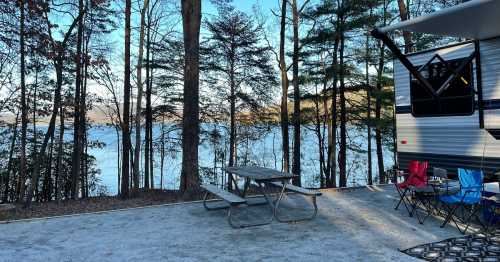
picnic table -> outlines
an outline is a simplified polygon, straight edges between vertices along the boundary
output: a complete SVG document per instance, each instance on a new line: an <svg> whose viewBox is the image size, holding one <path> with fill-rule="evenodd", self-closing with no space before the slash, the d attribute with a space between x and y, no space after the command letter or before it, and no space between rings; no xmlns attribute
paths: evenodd
<svg viewBox="0 0 500 262"><path fill-rule="evenodd" d="M280 222L295 222L313 219L317 213L316 197L322 194L318 191L310 190L290 184L290 180L296 176L290 173L282 172L270 168L258 167L242 166L240 167L229 167L225 170L231 175L229 183L234 184L234 193L225 190L210 184L203 184L202 186L206 191L203 203L206 210L214 210L224 208L228 208L228 220L230 225L235 228L247 227L270 224L275 219ZM254 205L247 202L246 195L252 183L256 185L256 190L264 197L265 202L256 204L263 204L268 205L272 213L268 220L264 222L243 224L234 222L232 215L236 207L243 205L250 206ZM280 203L287 192L292 192L311 197L314 209L313 214L310 216L300 218L288 219L279 216L279 211ZM227 206L209 207L207 202L209 194L215 195L230 205ZM274 199L268 189L272 187L278 188L279 190ZM238 178L244 178L243 188L240 188L238 184Z"/></svg>

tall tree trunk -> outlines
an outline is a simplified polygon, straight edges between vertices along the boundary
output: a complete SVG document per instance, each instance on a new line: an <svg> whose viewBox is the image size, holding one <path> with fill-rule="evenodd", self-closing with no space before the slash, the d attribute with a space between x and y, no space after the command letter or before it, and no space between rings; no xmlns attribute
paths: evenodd
<svg viewBox="0 0 500 262"><path fill-rule="evenodd" d="M331 126L330 113L328 103L328 76L325 59L325 55L321 53L320 57L321 69L323 74L322 83L322 89L320 98L322 102L323 110L323 115L320 119L320 107L318 102L317 109L317 124L318 140L320 143L320 151L321 162L323 162L323 168L322 172L324 176L324 181L322 181L322 187L326 187L330 186L331 166L330 157L331 153L330 134ZM316 94L319 95L318 91L316 89ZM325 147L326 149L326 157L325 154ZM325 146L325 140L327 144Z"/></svg>
<svg viewBox="0 0 500 262"><path fill-rule="evenodd" d="M138 89L136 105L135 124L135 137L134 160L133 181L134 189L136 192L139 188L140 165L141 143L141 122L142 100L143 89L142 76L143 55L144 51L145 26L146 12L148 9L149 4L149 0L145 0L144 5L141 11L140 24L139 52L138 56L137 67L137 89Z"/></svg>
<svg viewBox="0 0 500 262"><path fill-rule="evenodd" d="M372 145L371 122L371 88L369 78L369 70L370 52L369 41L370 37L368 33L366 36L365 51L365 81L367 96L367 162L368 174L367 179L368 185L373 185L372 159ZM372 13L372 9L370 9L370 18Z"/></svg>
<svg viewBox="0 0 500 262"><path fill-rule="evenodd" d="M130 120L130 91L131 93L130 76L131 71L130 64L130 47L131 35L130 37L131 29L131 0L126 0L125 15L125 38L124 77L124 90L122 132L122 167L121 190L121 194L122 198L129 198L130 155L131 145L129 124Z"/></svg>
<svg viewBox="0 0 500 262"><path fill-rule="evenodd" d="M82 178L85 182L85 185L82 185L82 192L85 188L85 197L87 198L89 194L88 185L88 167L89 163L88 158L88 141L87 118L86 119L87 111L87 93L88 79L89 53L89 45L91 38L91 32L93 31L88 31L86 36L84 32L84 39L86 39L84 43L84 48L83 69L83 76L81 98L81 106L80 104L81 112L81 132L83 136L82 142L85 149L85 153L83 155L84 159L82 166ZM89 4L89 0L86 0L86 6L90 5Z"/></svg>
<svg viewBox="0 0 500 262"><path fill-rule="evenodd" d="M317 84L315 84L315 94L316 98L314 99L315 111L315 119L314 124L316 137L318 142L319 161L320 167L320 172L319 176L320 180L320 188L324 188L326 185L326 179L329 174L326 172L327 166L324 155L325 151L324 150L324 140L321 123L325 121L325 117L321 118L321 110L319 102L320 99L325 100L318 90ZM326 107L324 107L326 111L323 115L327 117L327 111ZM324 88L322 93L324 95Z"/></svg>
<svg viewBox="0 0 500 262"><path fill-rule="evenodd" d="M331 116L331 121L329 126L328 139L328 152L330 167L330 179L327 183L327 187L337 187L337 178L336 174L337 168L337 124L338 116L337 103L338 91L337 87L339 76L338 68L339 68L338 56L338 52L339 48L340 38L337 33L334 41L332 65L333 71L332 91ZM340 30L339 22L337 21L335 25L337 31Z"/></svg>
<svg viewBox="0 0 500 262"><path fill-rule="evenodd" d="M24 0L19 0L20 8L20 71L21 93L21 145L20 168L20 188L18 198L18 202L24 201L25 189L25 183L27 174L26 147L26 142L28 118L27 113L28 113L26 101L26 93L25 76L26 72L25 65L25 13Z"/></svg>
<svg viewBox="0 0 500 262"><path fill-rule="evenodd" d="M4 190L4 194L2 200L4 202L8 202L9 200L9 195L10 189L9 191L10 183L10 175L12 171L13 167L13 156L15 151L15 147L17 136L18 131L19 115L19 111L16 115L16 117L14 125L14 129L11 141L11 145L10 147L8 164L5 181L4 180L4 185L5 189Z"/></svg>
<svg viewBox="0 0 500 262"><path fill-rule="evenodd" d="M47 162L48 167L43 181L42 188L41 196L38 196L38 199L40 202L45 201L51 201L52 189L51 191L52 179L52 169L53 153L54 141L54 137L51 137L49 148L49 158Z"/></svg>
<svg viewBox="0 0 500 262"><path fill-rule="evenodd" d="M398 3L399 13L401 21L405 21L409 19L410 18L407 6L406 5L405 0L398 0ZM412 36L410 31L403 31L404 45L405 54L406 53L410 53L412 50ZM384 7L385 5L385 0L384 2Z"/></svg>
<svg viewBox="0 0 500 262"><path fill-rule="evenodd" d="M74 125L73 144L72 167L71 192L71 197L74 199L78 198L78 183L80 178L81 166L82 145L81 108L81 97L82 75L82 54L83 32L83 19L78 20L77 38L77 42L76 65L75 69L76 73L75 82L75 90L74 113ZM83 0L79 0L79 13L83 13Z"/></svg>
<svg viewBox="0 0 500 262"><path fill-rule="evenodd" d="M234 58L231 58L230 69L230 99L229 97L230 103L230 136L229 141L230 141L229 164L230 167L237 165L237 154L236 131L236 121L235 116L236 112L236 99L234 73ZM228 174L228 189L231 190L233 185L232 184L232 178L231 174Z"/></svg>
<svg viewBox="0 0 500 262"><path fill-rule="evenodd" d="M160 162L160 189L163 189L163 183L164 171L165 153L165 122L164 115L162 115L161 132L161 139L160 143L161 143Z"/></svg>
<svg viewBox="0 0 500 262"><path fill-rule="evenodd" d="M289 87L287 72L287 68L285 58L286 22L287 4L287 0L282 0L281 12L280 33L280 41L279 54L281 77L282 92L281 101L281 119L282 141L282 149L283 159L282 170L285 172L289 172L289 134L288 127L289 129L288 118L288 85Z"/></svg>
<svg viewBox="0 0 500 262"><path fill-rule="evenodd" d="M301 139L300 131L301 127L300 106L299 74L299 13L297 7L297 0L292 0L293 29L293 60L292 67L293 75L294 97L294 108L293 117L294 133L293 158L292 173L298 177L293 178L293 184L299 186L301 185L301 162L300 164L301 153L300 149Z"/></svg>
<svg viewBox="0 0 500 262"><path fill-rule="evenodd" d="M184 75L184 84L183 103L184 101L183 116L182 145L183 154L182 155L182 164L181 183L180 188L182 192L186 192L188 189L192 190L198 188L200 180L198 170L199 122L199 42L201 18L201 0L182 0L182 12L185 56Z"/></svg>
<svg viewBox="0 0 500 262"><path fill-rule="evenodd" d="M381 102L380 93L382 90L381 79L382 75L381 71L383 68L384 59L380 57L379 64L379 68L377 86L377 91L378 93L376 99L375 117L378 123L376 126L375 130L376 148L378 168L379 177L380 183L386 183L385 175L385 171L383 159L382 131L380 126L381 112Z"/></svg>
<svg viewBox="0 0 500 262"><path fill-rule="evenodd" d="M381 119L381 102L382 82L382 78L384 69L385 59L385 50L382 41L379 41L379 58L378 62L377 83L376 85L377 91L375 110L375 115L377 122L375 130L376 148L378 167L379 179L380 183L386 183L385 171L384 164L383 156L382 133L380 121ZM386 25L386 18L387 6L384 0L383 14L384 12L384 20L383 24Z"/></svg>
<svg viewBox="0 0 500 262"><path fill-rule="evenodd" d="M120 190L121 184L121 161L120 138L120 129L117 127L115 127L115 129L117 137L117 191L118 195L121 195L121 188Z"/></svg>
<svg viewBox="0 0 500 262"><path fill-rule="evenodd" d="M58 145L56 164L55 177L55 193L56 201L59 201L61 198L60 191L61 193L61 189L62 167L62 163L64 151L64 117L65 119L64 113L64 109L61 104L59 120L60 120L59 130Z"/></svg>
<svg viewBox="0 0 500 262"><path fill-rule="evenodd" d="M339 90L340 100L340 137L339 160L338 158L339 166L339 187L347 187L347 168L346 164L347 144L347 132L346 128L347 122L347 112L346 108L345 87L345 66L344 62L345 40L344 23L342 15L339 19L341 20L340 44L339 55L339 74L340 86Z"/></svg>
<svg viewBox="0 0 500 262"><path fill-rule="evenodd" d="M147 46L146 57L147 55L146 64L146 113L145 132L144 165L145 172L144 177L145 188L150 188L150 149L149 151L151 140L150 142L149 121L149 114L148 101L150 88L149 87L150 83L149 79L150 75L149 58L150 52L149 48L150 32L150 23L148 22L147 42Z"/></svg>
<svg viewBox="0 0 500 262"><path fill-rule="evenodd" d="M147 44L146 46L147 50L146 73L147 82L146 99L146 135L145 162L146 176L150 177L149 178L151 188L154 188L154 170L153 161L154 157L153 152L153 133L152 100L151 101L152 95L153 75L153 70L150 66L150 62L152 57L151 50L151 31L152 23L150 18L152 17L152 10L150 10L148 18L147 37Z"/></svg>
<svg viewBox="0 0 500 262"><path fill-rule="evenodd" d="M35 80L33 94L33 107L32 112L33 132L33 154L36 154L37 150L37 125L36 121L37 105L37 101L38 79L39 69L38 62L37 60L37 64L35 67Z"/></svg>

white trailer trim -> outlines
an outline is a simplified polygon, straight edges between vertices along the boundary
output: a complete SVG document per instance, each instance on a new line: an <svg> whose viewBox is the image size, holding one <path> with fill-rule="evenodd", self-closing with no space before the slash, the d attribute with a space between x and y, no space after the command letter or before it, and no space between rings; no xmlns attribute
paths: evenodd
<svg viewBox="0 0 500 262"><path fill-rule="evenodd" d="M397 30L401 30L415 32L446 36L450 36L481 40L495 37L500 35L500 1L496 0L473 0L455 6L437 11L427 15L408 20L392 25L387 26L379 29L381 33L386 33Z"/></svg>

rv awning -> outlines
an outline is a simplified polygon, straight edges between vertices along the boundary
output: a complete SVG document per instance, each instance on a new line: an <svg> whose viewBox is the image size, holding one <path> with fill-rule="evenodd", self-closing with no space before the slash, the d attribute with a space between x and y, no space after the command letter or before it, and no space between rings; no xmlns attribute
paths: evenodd
<svg viewBox="0 0 500 262"><path fill-rule="evenodd" d="M385 33L396 30L400 30L438 35L459 37L480 40L500 36L500 0L474 0L448 8L443 9L427 15L401 22L400 23L384 27L379 29L380 33Z"/></svg>

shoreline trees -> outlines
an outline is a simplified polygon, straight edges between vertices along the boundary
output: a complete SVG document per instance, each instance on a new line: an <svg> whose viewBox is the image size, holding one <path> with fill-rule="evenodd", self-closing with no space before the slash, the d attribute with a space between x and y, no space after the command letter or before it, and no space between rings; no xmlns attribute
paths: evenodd
<svg viewBox="0 0 500 262"><path fill-rule="evenodd" d="M351 174L357 164L352 161L352 155L361 155L369 161L366 183L386 182L385 169L391 158L384 150L395 148L392 106L389 57L383 45L365 35L371 27L406 19L452 3L448 1L437 3L427 0L423 9L408 1L382 0L345 1L337 0L282 0L264 7L275 7L262 21L240 11L235 1L212 1L202 8L200 0L149 0L115 3L111 1L75 0L39 1L17 0L0 2L0 114L8 115L9 120L0 120L0 156L0 199L4 202L24 202L27 207L33 202L84 198L92 195L99 171L90 152L106 143L90 135L94 106L104 107L120 143L114 156L120 165L115 173L122 198L164 184L165 169L175 170L166 163L170 157L182 156L180 192L196 191L198 184L211 175L219 176L227 165L262 164L264 156L255 157L250 144L276 128L282 135L276 134L272 144L273 167L299 175L305 172L305 159L314 157L318 164L318 183L322 188L353 185ZM407 51L421 49L439 40L424 35L403 33L398 39ZM198 150L207 140L215 150L210 165L202 162ZM315 156L305 148L304 137L308 130L314 130ZM364 145L355 136L354 128L363 128ZM202 11L208 14L202 21ZM374 153L372 166L372 136ZM218 7L227 8L216 13ZM297 177L295 184L303 182ZM290 143L290 126L293 131Z"/></svg>

